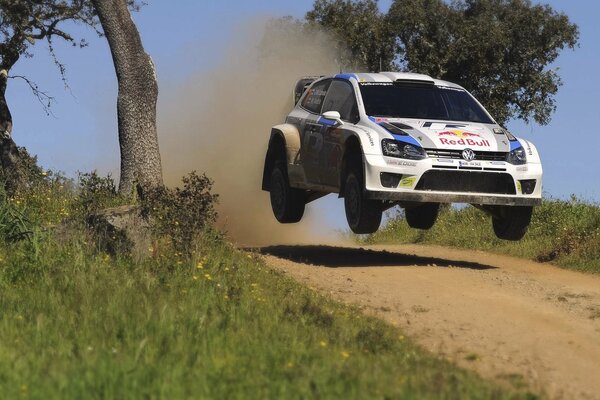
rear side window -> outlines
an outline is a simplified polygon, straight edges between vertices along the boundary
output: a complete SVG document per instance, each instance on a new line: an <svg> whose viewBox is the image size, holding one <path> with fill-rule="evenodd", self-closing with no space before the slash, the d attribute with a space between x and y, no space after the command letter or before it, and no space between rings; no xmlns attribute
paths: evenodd
<svg viewBox="0 0 600 400"><path fill-rule="evenodd" d="M350 83L345 81L334 80L331 85L327 94L324 100L324 104L322 110L323 112L332 111L339 111L342 120L353 122L357 122L359 118L355 94L353 89Z"/></svg>
<svg viewBox="0 0 600 400"><path fill-rule="evenodd" d="M325 97L330 84L331 84L331 80L325 80L315 84L308 90L306 95L302 102L302 107L315 114L320 114Z"/></svg>

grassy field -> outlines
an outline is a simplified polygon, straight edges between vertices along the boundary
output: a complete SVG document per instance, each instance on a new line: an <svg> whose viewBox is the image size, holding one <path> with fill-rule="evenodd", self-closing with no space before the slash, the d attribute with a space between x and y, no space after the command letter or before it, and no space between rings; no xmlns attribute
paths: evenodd
<svg viewBox="0 0 600 400"><path fill-rule="evenodd" d="M401 213L394 215L383 229L363 240L369 243L417 243L434 244L454 247L483 250L522 257L543 262L549 262L563 267L587 272L600 273L600 206L588 203L573 198L567 201L557 200L545 200L541 206L536 207L528 233L522 240L517 242L504 241L496 238L491 227L491 218L483 212L472 207L458 209L454 208L444 208L435 226L429 231L416 230L409 227Z"/></svg>
<svg viewBox="0 0 600 400"><path fill-rule="evenodd" d="M188 254L175 250L168 238L157 239L146 258L104 253L99 243L78 221L80 213L113 188L98 181L77 194L58 178L18 197L5 198L0 207L0 392L5 399L103 399L270 398L495 399L536 397L520 389L498 386L420 349L395 328L377 319L364 316L357 310L334 302L266 267L258 256L235 249L214 233L205 233L194 242L193 251ZM119 201L107 196L96 205ZM181 223L172 221L180 229Z"/></svg>

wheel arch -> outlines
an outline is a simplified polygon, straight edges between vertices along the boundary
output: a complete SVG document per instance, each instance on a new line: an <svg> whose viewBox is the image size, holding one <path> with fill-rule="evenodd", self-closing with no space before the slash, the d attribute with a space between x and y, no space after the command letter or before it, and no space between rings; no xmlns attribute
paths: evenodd
<svg viewBox="0 0 600 400"><path fill-rule="evenodd" d="M300 149L300 137L298 129L294 126L289 124L275 125L271 130L270 137L263 170L262 183L262 190L269 191L270 181L270 175L274 164L277 159L285 157L286 164L296 163Z"/></svg>

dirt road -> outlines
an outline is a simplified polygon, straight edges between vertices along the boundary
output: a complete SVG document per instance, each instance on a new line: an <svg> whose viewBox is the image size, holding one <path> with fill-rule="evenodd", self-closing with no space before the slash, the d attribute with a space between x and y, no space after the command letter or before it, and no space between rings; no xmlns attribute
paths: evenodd
<svg viewBox="0 0 600 400"><path fill-rule="evenodd" d="M422 346L465 367L478 371L482 376L519 385L525 383L533 390L555 399L600 399L600 277L563 270L549 265L475 251L458 250L429 246L404 245L395 246L360 248L328 246L273 246L259 249L269 264L311 287L316 288L344 302L357 304L397 325Z"/></svg>

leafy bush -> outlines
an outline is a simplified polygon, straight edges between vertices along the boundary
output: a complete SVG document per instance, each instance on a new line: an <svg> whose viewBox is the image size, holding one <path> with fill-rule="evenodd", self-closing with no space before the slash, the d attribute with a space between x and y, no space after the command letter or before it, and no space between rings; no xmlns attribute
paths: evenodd
<svg viewBox="0 0 600 400"><path fill-rule="evenodd" d="M13 200L9 199L3 194L0 198L0 237L6 242L15 242L24 239L30 238L33 233L34 229L33 225L24 213L18 207Z"/></svg>
<svg viewBox="0 0 600 400"><path fill-rule="evenodd" d="M84 215L88 215L107 207L113 206L118 198L117 188L113 179L109 173L106 177L100 176L96 171L88 173L78 173L78 180L79 184L78 187L77 206Z"/></svg>
<svg viewBox="0 0 600 400"><path fill-rule="evenodd" d="M217 215L214 206L219 196L211 193L213 183L205 174L199 175L194 171L183 178L183 188L170 189L164 186L146 189L141 199L143 215L150 217L152 229L156 237L169 237L174 249L188 257L192 254L195 241L215 220Z"/></svg>

